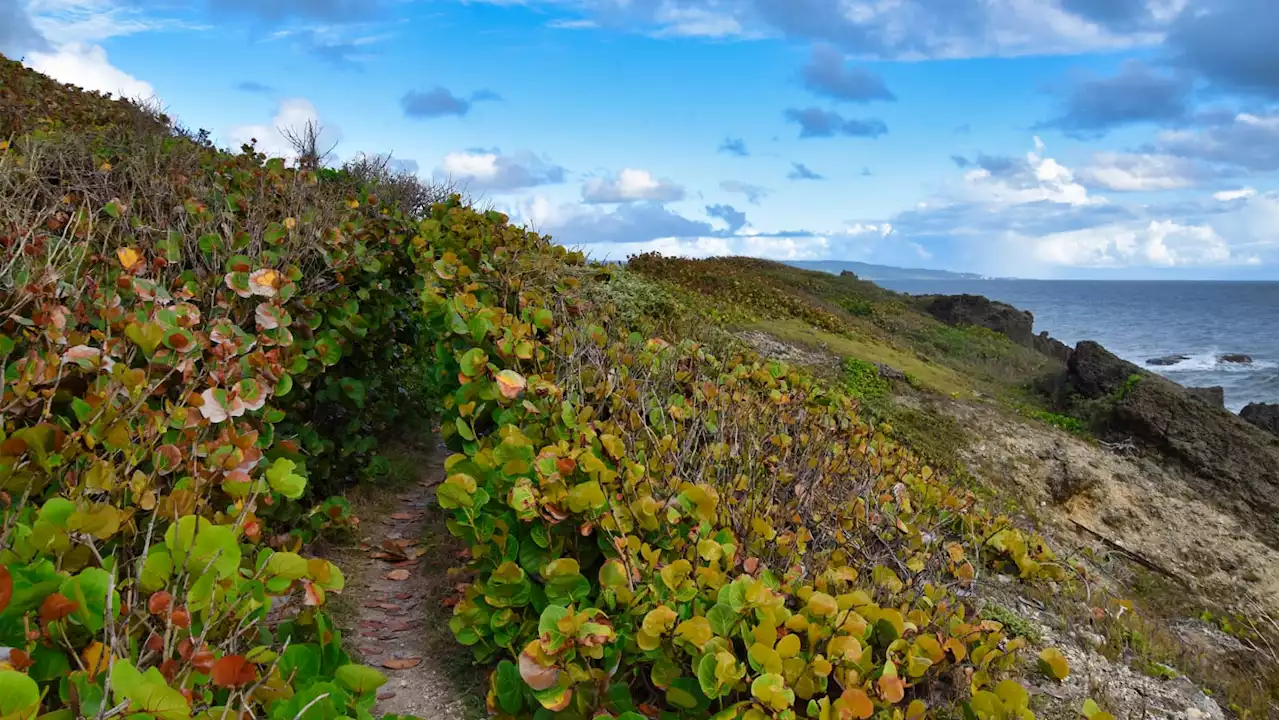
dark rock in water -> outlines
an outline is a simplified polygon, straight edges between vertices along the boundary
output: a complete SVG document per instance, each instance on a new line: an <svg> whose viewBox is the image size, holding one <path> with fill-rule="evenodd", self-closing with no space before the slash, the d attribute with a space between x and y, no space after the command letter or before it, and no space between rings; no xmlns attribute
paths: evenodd
<svg viewBox="0 0 1280 720"><path fill-rule="evenodd" d="M1033 349L1043 354L1065 363L1071 354L1071 348L1060 341L1048 335L1047 331L1043 331L1033 338Z"/></svg>
<svg viewBox="0 0 1280 720"><path fill-rule="evenodd" d="M1145 364L1155 366L1168 366L1177 364L1190 359L1190 357L1185 355L1169 355L1160 357L1147 359Z"/></svg>
<svg viewBox="0 0 1280 720"><path fill-rule="evenodd" d="M1252 357L1246 354L1230 353L1219 356L1217 359L1219 363L1229 363L1248 364L1252 363Z"/></svg>
<svg viewBox="0 0 1280 720"><path fill-rule="evenodd" d="M1278 418L1280 406L1275 403L1249 403L1240 412L1240 417L1257 427L1273 435L1280 435L1280 425L1278 425Z"/></svg>
<svg viewBox="0 0 1280 720"><path fill-rule="evenodd" d="M1190 394L1186 388L1115 356L1095 342L1080 342L1070 356L1061 384L1086 399L1098 401L1102 429L1112 437L1131 439L1179 463L1190 472L1189 482L1208 499L1228 509L1270 546L1274 546L1278 523L1277 443L1273 437L1236 415Z"/></svg>
<svg viewBox="0 0 1280 720"><path fill-rule="evenodd" d="M1033 342L1033 315L1004 303L993 301L983 296L964 294L960 295L928 296L922 298L925 310L943 323L953 326L972 325L987 328L1004 335L1017 344L1030 348Z"/></svg>
<svg viewBox="0 0 1280 720"><path fill-rule="evenodd" d="M1186 388L1186 392L1191 396L1199 399L1215 407L1222 408L1225 404L1224 388L1220 386L1211 386L1209 387L1190 387Z"/></svg>

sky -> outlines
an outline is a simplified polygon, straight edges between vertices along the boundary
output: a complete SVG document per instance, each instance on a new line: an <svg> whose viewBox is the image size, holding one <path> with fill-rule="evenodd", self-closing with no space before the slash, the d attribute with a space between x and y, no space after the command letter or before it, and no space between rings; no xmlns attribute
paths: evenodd
<svg viewBox="0 0 1280 720"><path fill-rule="evenodd" d="M290 155L283 131L318 122L338 164L365 153L389 156L394 167L432 182L455 182L474 201L602 260L649 251L692 256L737 254L784 260L846 260L1033 278L1273 279L1279 275L1277 1L1273 0L191 0L0 0L0 52L66 83L160 104L187 129L208 129L219 145Z"/></svg>

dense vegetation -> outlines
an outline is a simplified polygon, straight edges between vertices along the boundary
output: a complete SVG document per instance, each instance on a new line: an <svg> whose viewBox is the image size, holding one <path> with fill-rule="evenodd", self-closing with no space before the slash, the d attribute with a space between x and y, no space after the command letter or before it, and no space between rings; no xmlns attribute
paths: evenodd
<svg viewBox="0 0 1280 720"><path fill-rule="evenodd" d="M60 86L6 60L0 63L0 290L3 385L0 389L0 644L8 648L7 669L0 670L0 718L187 717L370 718L383 675L348 658L324 600L345 585L340 568L304 553L313 535L352 521L340 490L379 471L376 436L399 419L436 412L452 455L437 493L452 532L470 546L470 580L451 622L452 631L490 670L488 705L501 717L731 718L1030 717L1024 638L998 620L980 617L965 600L979 577L995 569L1032 581L1068 579L1080 572L858 409L885 389L865 365L850 364L847 381L833 382L755 353L690 319L715 308L645 280L662 261L640 257L636 273L595 266L492 212L482 213L361 165L338 170L219 150L147 110ZM747 314L780 308L840 335L884 344L884 328L902 325L921 351L955 339L900 309L896 299L828 312L765 284L743 289ZM1038 360L984 336L949 361L995 373L1004 362L1033 374ZM1038 670L1057 679L1071 672L1060 652L1041 651ZM707 272L705 282L733 282L729 273Z"/></svg>

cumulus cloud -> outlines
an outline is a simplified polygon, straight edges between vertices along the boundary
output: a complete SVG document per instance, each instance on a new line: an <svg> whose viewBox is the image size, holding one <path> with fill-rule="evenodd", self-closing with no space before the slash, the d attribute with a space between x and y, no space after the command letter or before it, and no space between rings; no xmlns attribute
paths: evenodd
<svg viewBox="0 0 1280 720"><path fill-rule="evenodd" d="M114 66L110 63L106 52L101 46L77 42L59 46L51 52L30 52L25 59L25 64L34 69L62 82L69 83L88 89L110 93L118 97L141 100L149 100L155 97L154 88L148 83L138 79Z"/></svg>
<svg viewBox="0 0 1280 720"><path fill-rule="evenodd" d="M839 112L813 107L799 109L792 108L784 111L785 120L800 125L800 138L831 137L837 135L877 138L889 131L883 121L875 118L862 119L844 118Z"/></svg>
<svg viewBox="0 0 1280 720"><path fill-rule="evenodd" d="M21 57L26 65L59 81L74 84L86 89L137 100L152 100L155 96L154 87L111 64L105 49L98 43L109 38L168 27L177 23L146 19L127 9L104 4L95 0L61 0L57 2L24 3L20 0L0 0L0 51L11 57Z"/></svg>
<svg viewBox="0 0 1280 720"><path fill-rule="evenodd" d="M490 149L475 149L448 153L434 172L436 180L461 182L469 190L503 192L563 182L565 177L565 168L525 150L506 155L496 148Z"/></svg>
<svg viewBox="0 0 1280 720"><path fill-rule="evenodd" d="M729 233L735 233L746 224L746 214L727 204L718 204L706 206L705 210L708 216L719 219L726 223Z"/></svg>
<svg viewBox="0 0 1280 720"><path fill-rule="evenodd" d="M1224 264L1231 259L1231 252L1227 242L1211 227L1203 225L1183 225L1171 220L1153 220L1143 225L1109 225L1046 235L1036 239L1034 245L1036 258L1049 264L1082 267L1109 267L1139 264L1160 267Z"/></svg>
<svg viewBox="0 0 1280 720"><path fill-rule="evenodd" d="M559 243L571 246L589 244L624 245L630 243L642 243L665 237L710 237L716 234L710 223L687 218L656 202L640 202L620 204L612 208L574 203L555 204L545 197L538 195L523 202L513 213L539 232L549 234Z"/></svg>
<svg viewBox="0 0 1280 720"><path fill-rule="evenodd" d="M443 87L438 85L427 91L410 90L401 99L401 107L406 117L420 119L450 116L464 116L471 111L475 103L479 102L500 100L500 96L489 90L480 90L467 97L460 97Z"/></svg>
<svg viewBox="0 0 1280 720"><path fill-rule="evenodd" d="M1280 139L1280 117L1273 108L1263 113L1235 113L1220 111L1203 113L1198 116L1194 127L1162 131L1156 137L1154 146L1157 151L1177 156L1237 167L1248 171L1275 172L1280 162L1278 143Z"/></svg>
<svg viewBox="0 0 1280 720"><path fill-rule="evenodd" d="M0 0L0 52L11 58L22 57L27 51L49 51L50 45L44 36L35 26L22 0Z"/></svg>
<svg viewBox="0 0 1280 720"><path fill-rule="evenodd" d="M1167 45L1177 63L1198 73L1219 89L1252 93L1275 100L1280 80L1276 27L1280 20L1280 6L1272 0L1191 0L1177 17L1167 35Z"/></svg>
<svg viewBox="0 0 1280 720"><path fill-rule="evenodd" d="M902 0L851 4L845 0L682 0L678 4L667 0L570 0L603 26L652 34L715 37L784 37L798 41L825 43L857 57L884 59L956 58L1032 54L1068 54L1154 44L1160 40L1158 29L1133 31L1099 22L1055 4L1008 0ZM1153 13L1154 25L1169 21L1168 13ZM1153 6L1169 5L1168 0L1153 0ZM565 0L541 0L559 5Z"/></svg>
<svg viewBox="0 0 1280 720"><path fill-rule="evenodd" d="M1080 181L1086 186L1118 191L1153 191L1172 190L1188 187L1215 176L1211 169L1199 163L1170 154L1148 153L1101 152L1093 154L1091 163L1079 170Z"/></svg>
<svg viewBox="0 0 1280 720"><path fill-rule="evenodd" d="M596 204L601 203L627 203L639 201L672 202L682 200L686 192L681 186L666 178L655 178L646 170L631 168L625 168L612 177L588 179L581 190L584 202Z"/></svg>
<svg viewBox="0 0 1280 720"><path fill-rule="evenodd" d="M735 180L727 180L720 183L720 187L723 191L733 193L744 195L749 203L754 204L759 204L762 199L769 195L772 191L768 188Z"/></svg>
<svg viewBox="0 0 1280 720"><path fill-rule="evenodd" d="M792 169L787 176L789 180L823 180L824 176L810 169L802 163L792 163Z"/></svg>
<svg viewBox="0 0 1280 720"><path fill-rule="evenodd" d="M749 155L745 142L740 138L725 138L717 148L718 152L721 152L741 157L745 157Z"/></svg>
<svg viewBox="0 0 1280 720"><path fill-rule="evenodd" d="M1213 194L1213 199L1225 202L1229 202L1241 199L1255 197L1257 193L1256 189L1249 187L1245 187L1240 189L1219 191Z"/></svg>
<svg viewBox="0 0 1280 720"><path fill-rule="evenodd" d="M1113 77L1088 76L1075 79L1063 95L1061 111L1057 117L1043 123L1041 127L1055 128L1075 137L1096 137L1114 128L1140 122L1167 123L1182 120L1188 113L1187 99L1191 88L1190 77L1158 73L1140 61L1129 59Z"/></svg>
<svg viewBox="0 0 1280 720"><path fill-rule="evenodd" d="M888 89L879 75L864 67L846 65L844 54L831 45L819 44L814 46L810 59L801 71L805 87L813 92L836 100L861 103L877 100L893 101L897 98Z"/></svg>
<svg viewBox="0 0 1280 720"><path fill-rule="evenodd" d="M233 127L226 133L234 148L255 141L258 150L271 156L295 160L297 153L285 132L299 132L311 124L321 129L318 145L322 150L328 150L341 141L341 130L336 126L323 124L314 105L306 98L287 98L279 101L271 124L247 124Z"/></svg>

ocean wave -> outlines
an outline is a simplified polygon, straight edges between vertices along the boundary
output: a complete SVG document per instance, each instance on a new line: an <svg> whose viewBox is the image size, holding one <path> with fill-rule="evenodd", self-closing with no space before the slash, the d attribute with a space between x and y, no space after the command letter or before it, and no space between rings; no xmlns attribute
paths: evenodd
<svg viewBox="0 0 1280 720"><path fill-rule="evenodd" d="M1146 360L1159 355L1147 355L1134 362L1149 370L1162 374L1168 374L1189 372L1238 373L1254 373L1280 367L1275 360L1255 359L1250 363L1219 362L1218 357L1225 353L1216 349L1188 355L1188 359L1170 365L1158 366L1146 364Z"/></svg>

